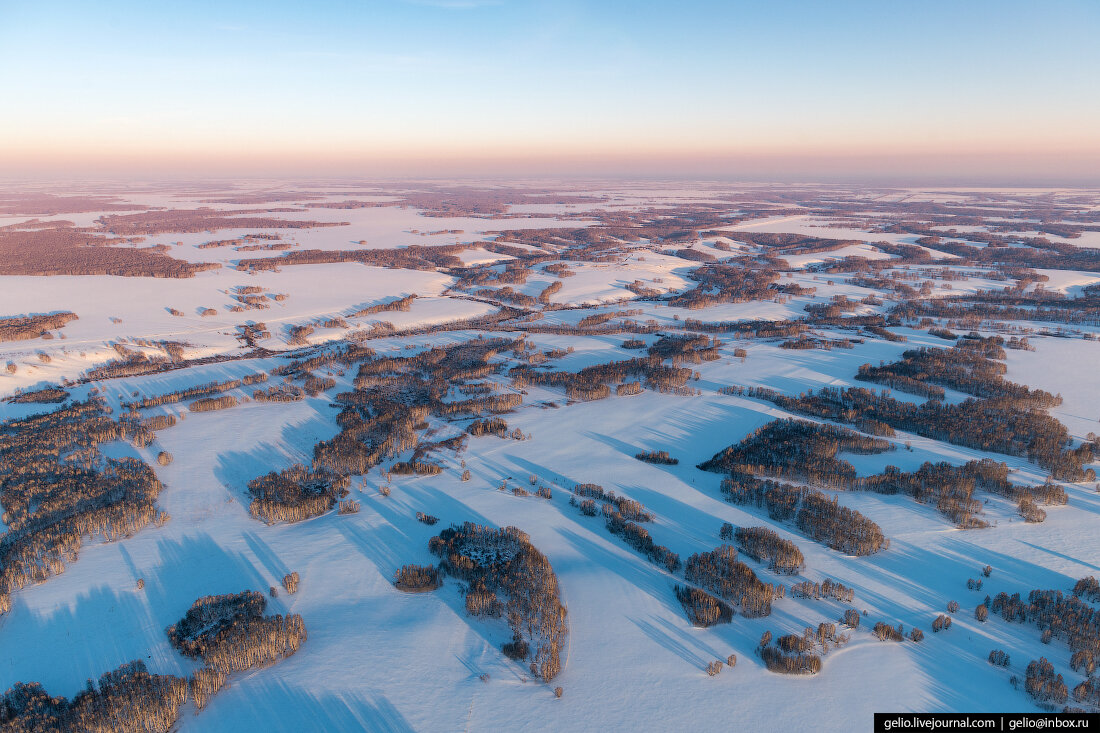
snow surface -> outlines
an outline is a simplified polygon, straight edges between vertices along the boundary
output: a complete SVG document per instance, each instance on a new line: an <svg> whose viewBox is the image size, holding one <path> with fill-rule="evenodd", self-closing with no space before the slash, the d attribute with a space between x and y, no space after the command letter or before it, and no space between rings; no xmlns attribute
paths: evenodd
<svg viewBox="0 0 1100 733"><path fill-rule="evenodd" d="M473 438L464 454L436 453L446 470L436 477L393 476L391 497L379 495L380 472L353 478L352 497L363 503L359 514L322 516L299 524L267 526L248 516L246 486L253 477L311 459L313 444L338 432L330 395L348 389L355 370L333 372L339 386L330 393L291 404L247 403L225 411L191 414L178 404L153 410L183 417L145 450L112 443L104 452L144 458L167 486L157 503L172 519L120 542L89 542L63 574L13 594L13 610L0 618L0 690L18 681L40 681L51 694L72 696L90 679L136 658L156 672L185 674L196 666L169 647L164 632L198 596L279 586L269 612L302 614L310 637L296 655L275 665L237 675L201 714L186 706L180 731L301 730L667 730L683 726L787 730L864 728L875 711L1035 711L1034 703L1007 681L1041 654L1068 672L1069 651L1063 641L1044 646L1032 626L973 620L973 608L988 594L1071 587L1076 578L1100 573L1100 495L1088 484L1068 485L1069 506L1049 508L1046 523L1026 524L1007 500L990 496L984 510L991 529L960 531L934 510L904 497L844 492L839 500L880 524L891 548L867 558L846 557L769 520L766 513L722 501L719 477L694 466L785 412L766 402L718 393L723 385L763 386L794 394L825 385L852 386L858 365L896 359L908 347L948 345L922 331L895 328L909 340L898 344L869 336L853 350L791 351L767 342L723 338L722 359L697 365L696 397L652 393L570 405L558 390L530 387L522 408L506 419L531 439ZM239 352L233 327L251 320L268 324L271 349L287 349L283 327L347 313L397 296L418 293L410 312L383 312L350 323L360 329L385 320L402 329L488 313L491 305L443 295L455 279L446 275L345 264L300 266L248 275L225 268L185 280L90 277L0 278L0 314L73 310L80 316L51 341L0 342L0 358L18 363L17 374L0 373L1 393L71 377L116 355L109 344L141 338L185 342L187 357ZM656 514L652 537L683 557L716 547L720 524L771 526L802 549L808 566L800 578L778 577L749 560L766 582L835 579L855 589L854 608L867 613L849 645L826 656L821 674L794 678L767 672L753 650L765 629L778 635L837 620L847 606L830 601L777 600L772 615L699 630L689 625L672 591L677 581L568 505L570 487L591 481L642 503ZM392 576L403 563L433 563L426 544L443 526L466 521L522 528L555 568L569 612L569 646L559 678L563 699L498 650L511 635L503 622L469 618L454 579L432 594L405 594L393 589ZM386 246L471 240L494 228L580 224L549 219L456 221L399 209L312 210L287 217L354 221L351 227L281 232L304 247ZM1033 337L1034 352L1009 351L1007 379L1063 394L1066 403L1051 411L1079 440L1098 428L1100 343L1094 341ZM683 289L694 262L635 248L615 263L577 263L552 302L563 305L610 303L633 295L623 287L636 279L664 291ZM786 280L818 288L816 295L688 310L646 301L616 307L643 310L637 321L797 319L806 305L840 294L859 299L874 291L803 272ZM157 393L272 368L282 361L270 355L103 383L107 396ZM927 460L960 463L990 454L900 432L888 454L848 457L862 476L894 464L909 471ZM635 355L618 345L630 335L584 337L534 334L529 339L541 349L574 349L552 367L569 370ZM906 237L823 227L790 215L733 227L897 243ZM720 189L609 189L619 204L706 200ZM229 314L227 289L253 284L290 297L266 310ZM457 342L477 333L453 332L372 340L377 352ZM234 236L224 232L156 237L185 243L170 253L199 260L241 256L189 245ZM867 629L879 620L927 631L921 644L877 642ZM992 455L1014 469L1013 481L1042 482L1045 473L1022 458ZM930 622L953 598L963 606L949 632L931 634ZM552 501L497 490L502 481L531 489L530 477L554 490ZM1047 288L1070 291L1097 278L1053 270ZM634 459L635 452L667 449L680 464L658 467ZM845 251L795 258L798 267L838 256L879 252L860 244ZM544 323L574 323L594 309L549 311ZM515 289L535 295L555 279L539 271ZM510 259L475 248L460 255L467 264ZM995 647L1010 652L1012 669L993 668L985 659ZM736 653L738 664L711 679L703 668ZM981 593L965 588L987 563L994 569ZM302 577L297 595L282 592L281 577L294 570ZM0 417L18 417L43 408L2 403ZM1005 284L974 277L944 294ZM431 427L444 439L462 427L432 418ZM468 233L427 238L407 232L463 228ZM344 337L344 330L317 330L312 343ZM442 518L434 529L415 521L417 510ZM908 200L952 200L950 195L929 191ZM133 199L182 205L168 194ZM155 465L161 449L175 456L170 466ZM473 480L460 481L463 458Z"/></svg>

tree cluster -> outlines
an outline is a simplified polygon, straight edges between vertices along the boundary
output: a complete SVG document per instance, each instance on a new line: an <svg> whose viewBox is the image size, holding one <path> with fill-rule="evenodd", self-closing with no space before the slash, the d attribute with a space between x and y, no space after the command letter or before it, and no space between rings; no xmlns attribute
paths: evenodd
<svg viewBox="0 0 1100 733"><path fill-rule="evenodd" d="M1074 585L1073 592L1077 597L1083 598L1095 603L1100 602L1100 582L1094 576L1088 576L1077 581Z"/></svg>
<svg viewBox="0 0 1100 733"><path fill-rule="evenodd" d="M334 508L338 500L348 495L349 478L321 469L309 469L299 463L280 472L272 472L252 480L247 486L251 497L250 512L252 516L269 524L279 521L296 522L318 516Z"/></svg>
<svg viewBox="0 0 1100 733"><path fill-rule="evenodd" d="M662 335L654 344L648 347L647 353L663 360L671 360L673 366L679 366L685 363L699 364L705 361L717 361L720 357L720 349L722 342L716 337L709 338L701 335Z"/></svg>
<svg viewBox="0 0 1100 733"><path fill-rule="evenodd" d="M721 623L729 623L732 619L732 608L724 601L698 588L676 585L675 593L689 620L695 626L705 628Z"/></svg>
<svg viewBox="0 0 1100 733"><path fill-rule="evenodd" d="M98 535L110 540L130 536L157 518L155 501L162 487L151 467L135 458L102 459L96 446L126 436L126 427L108 417L106 405L100 400L69 404L56 411L0 424L0 462L5 468L0 480L0 500L6 532L0 538L0 614L10 609L9 593L30 583L40 582L64 570L66 562L74 561L85 538Z"/></svg>
<svg viewBox="0 0 1100 733"><path fill-rule="evenodd" d="M226 674L268 664L295 653L306 638L306 631L301 615L264 616L267 599L261 592L245 591L240 593L204 597L195 601L181 619L166 630L170 643L184 656L200 659L209 667Z"/></svg>
<svg viewBox="0 0 1100 733"><path fill-rule="evenodd" d="M722 490L726 499L732 503L742 505L753 505L765 508L773 521L792 522L805 535L838 551L854 555L869 555L886 548L889 544L878 525L855 510L839 505L837 498L807 487L795 487L775 481L756 478L749 474L734 474L722 481Z"/></svg>
<svg viewBox="0 0 1100 733"><path fill-rule="evenodd" d="M476 437L480 437L486 435L495 435L501 438L506 437L508 432L508 423L502 418L494 418L496 417L482 420L475 420L466 428L466 432Z"/></svg>
<svg viewBox="0 0 1100 733"><path fill-rule="evenodd" d="M790 480L803 480L835 488L847 488L855 482L855 468L847 461L837 458L837 453L874 454L894 449L894 445L886 440L866 436L848 429L796 419L779 419L771 422L752 432L739 443L726 448L698 467L704 470L719 472L759 474Z"/></svg>
<svg viewBox="0 0 1100 733"><path fill-rule="evenodd" d="M644 462L661 465L676 465L679 463L678 459L671 457L667 451L650 450L652 451L642 451L635 455L635 458Z"/></svg>
<svg viewBox="0 0 1100 733"><path fill-rule="evenodd" d="M131 662L101 676L96 684L89 680L86 689L69 699L50 696L39 683L17 683L0 698L0 725L6 732L33 733L44 731L91 731L97 733L142 733L173 730L183 704L190 697L200 711L225 684L229 673L272 663L293 654L307 638L301 615L263 616L267 599L260 593L247 591L237 594L202 597L195 602L180 621L166 629L170 643L185 656L202 660L204 665L189 678L149 673L143 661Z"/></svg>
<svg viewBox="0 0 1100 733"><path fill-rule="evenodd" d="M747 266L743 263L707 264L697 268L690 273L689 278L698 283L694 288L672 297L667 301L670 306L691 309L700 309L721 303L736 303L770 299L776 294L773 285L779 278L779 273L771 269Z"/></svg>
<svg viewBox="0 0 1100 733"><path fill-rule="evenodd" d="M867 364L860 366L856 379L887 385L900 390L938 399L944 398L943 386L981 398L1009 398L1021 406L1028 405L1038 408L1047 408L1060 405L1063 399L1042 390L1036 390L1005 380L1006 365L1001 361L1006 357L1002 347L1005 341L998 336L987 339L961 339L951 349L923 348L903 352L902 360L877 367Z"/></svg>
<svg viewBox="0 0 1100 733"><path fill-rule="evenodd" d="M770 614L772 601L778 594L776 587L759 580L751 568L738 560L736 550L728 545L723 545L710 552L693 554L684 565L685 579L715 594L732 605L740 606L742 615L748 617L762 617Z"/></svg>
<svg viewBox="0 0 1100 733"><path fill-rule="evenodd" d="M503 612L513 632L512 654L531 660L532 672L547 683L561 671L561 654L567 640L566 609L561 600L557 578L547 558L533 546L525 533L513 527L496 529L467 522L443 531L429 542L430 551L442 558L441 566L444 571L468 583L467 609L477 615ZM496 600L498 594L508 598L503 604ZM471 592L476 599L471 610Z"/></svg>
<svg viewBox="0 0 1100 733"><path fill-rule="evenodd" d="M90 679L86 689L70 699L50 696L39 683L17 683L0 698L0 728L15 733L37 733L41 731L89 731L97 733L142 733L171 730L179 715L180 707L186 702L189 691L188 680L174 676L150 674L142 661L138 660L123 665L116 670L103 674L95 684Z"/></svg>
<svg viewBox="0 0 1100 733"><path fill-rule="evenodd" d="M434 566L421 566L413 564L406 564L396 572L394 582L397 589L407 592L415 593L436 590L442 582L438 568Z"/></svg>
<svg viewBox="0 0 1100 733"><path fill-rule="evenodd" d="M781 574L797 574L805 565L804 557L795 543L785 539L768 527L758 526L754 527L738 527L732 535L743 552L759 562L767 562L769 569Z"/></svg>
<svg viewBox="0 0 1100 733"><path fill-rule="evenodd" d="M201 398L190 403L188 407L189 411L194 412L201 412L214 411L236 407L239 403L237 398L231 395L223 395L218 397L211 397Z"/></svg>
<svg viewBox="0 0 1100 733"><path fill-rule="evenodd" d="M825 419L854 423L870 420L924 436L982 450L1025 456L1051 471L1055 478L1074 481L1093 480L1094 472L1081 466L1094 459L1093 444L1085 443L1075 449L1066 449L1071 440L1066 428L1053 417L1008 397L981 399L971 397L957 404L946 404L933 400L917 405L861 388L843 389L827 387L792 398L769 389L751 388L745 391L748 396L765 399L791 411Z"/></svg>
<svg viewBox="0 0 1100 733"><path fill-rule="evenodd" d="M1074 595L1065 595L1059 590L1032 590L1025 603L1018 594L1009 595L1002 592L993 597L989 607L995 613L999 613L1006 621L1033 624L1043 632L1049 631L1052 637L1065 639L1072 651L1084 651L1100 657L1100 613Z"/></svg>
<svg viewBox="0 0 1100 733"><path fill-rule="evenodd" d="M614 491L609 491L597 484L585 483L574 486L572 503L575 503L575 497L587 498L602 502L611 508L604 511L604 515L618 514L622 519L640 522L651 522L654 517L642 504L627 497L616 495Z"/></svg>
<svg viewBox="0 0 1100 733"><path fill-rule="evenodd" d="M772 637L771 632L765 632L757 649L758 653L768 670L774 672L782 674L818 674L822 667L822 661L820 656L809 651L801 652L792 652L784 651L779 645L771 646ZM795 644L790 640L783 642L787 648L792 648ZM798 643L797 646L801 648L804 644ZM785 635L780 639L788 639Z"/></svg>
<svg viewBox="0 0 1100 733"><path fill-rule="evenodd" d="M1025 689L1032 698L1041 702L1049 702L1057 704L1064 704L1068 697L1068 690L1061 674L1056 674L1053 666L1044 656L1039 659L1031 661L1026 668Z"/></svg>

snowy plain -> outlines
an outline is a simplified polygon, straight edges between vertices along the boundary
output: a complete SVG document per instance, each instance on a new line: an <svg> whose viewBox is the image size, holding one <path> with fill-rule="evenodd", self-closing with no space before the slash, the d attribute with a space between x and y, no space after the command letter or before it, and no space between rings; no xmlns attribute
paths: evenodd
<svg viewBox="0 0 1100 733"><path fill-rule="evenodd" d="M134 455L153 465L166 487L157 504L172 520L117 542L88 542L64 573L14 594L12 611L0 617L0 690L18 681L40 681L52 695L73 696L91 679L135 658L157 673L188 674L197 667L170 647L164 633L198 596L277 586L288 571L301 574L300 590L270 600L270 612L302 614L310 637L295 655L272 666L237 674L201 713L185 706L180 731L303 730L666 730L683 726L848 730L867 727L874 711L1035 711L1035 704L1008 680L1041 655L1067 670L1070 652L1063 641L1045 646L1030 625L975 621L972 610L988 594L1071 587L1077 578L1100 574L1100 495L1091 484L1066 484L1069 505L1049 508L1045 523L1026 524L1009 500L983 495L988 529L960 531L934 509L903 496L842 492L840 500L878 523L892 544L869 558L845 556L769 520L766 512L723 502L719 476L694 467L785 412L767 402L718 392L729 385L768 387L792 395L823 386L854 386L859 364L895 360L908 347L946 345L922 330L895 329L909 340L899 344L865 334L855 349L793 351L768 342L724 338L720 359L696 365L695 396L651 393L568 404L560 390L531 386L509 421L530 439L472 438L463 455L436 453L445 470L440 476L353 476L351 497L362 502L361 512L268 526L248 515L248 480L311 458L313 445L338 433L331 395L350 389L354 371L331 370L337 389L290 404L247 402L227 411L188 414L183 404L153 410L182 418L145 449L117 442L103 449L110 456ZM267 324L271 351L288 351L285 328L330 317L347 317L351 330L389 322L399 331L488 314L491 304L452 296L453 277L442 272L383 269L356 264L306 265L248 275L231 269L239 253L192 246L245 233L227 229L215 233L157 235L176 257L198 261L224 258L225 267L182 280L77 276L0 278L0 315L71 310L80 315L51 340L0 342L0 360L17 363L16 374L0 373L0 395L72 378L116 355L111 344L145 339L183 342L187 358L243 353L234 328L249 321ZM801 579L841 581L856 590L852 607L866 613L850 644L825 656L822 673L806 677L771 674L753 652L762 633L800 633L806 625L837 621L847 605L825 600L782 599L769 616L699 630L688 622L672 590L678 578L652 564L567 503L572 486L592 482L641 502L657 515L650 534L682 557L716 548L721 524L771 526L807 555ZM511 635L505 623L467 617L457 580L430 594L401 594L391 580L401 564L434 562L427 541L445 525L466 521L524 529L556 570L568 610L569 646L558 678L562 699L499 651ZM616 263L576 263L551 302L574 309L547 311L544 324L575 323L586 315L630 307L667 328L690 317L710 321L797 319L808 305L839 294L858 299L878 292L806 272L807 266L844 255L887 257L873 242L910 243L906 236L821 227L819 222L791 215L757 222L754 229L868 241L833 253L788 258L794 283L818 288L814 295L686 310L651 301L622 304L635 280L667 293L689 287L692 262L645 249L630 249ZM282 232L303 248L353 248L482 241L494 230L583 224L550 218L551 205L526 205L541 218L496 220L425 217L410 209L321 210L284 216L351 221L352 226ZM1006 378L1065 397L1052 412L1078 441L1097 429L1100 409L1100 341L1033 337L1034 351L1009 351ZM901 432L886 455L844 456L865 476L892 464L909 471L928 460L956 463L989 455L1010 465L1015 481L1042 482L1046 474L1024 458L987 453ZM273 368L286 360L273 354L100 383L117 412L121 396L150 395ZM574 349L552 364L568 371L629 356L619 345L628 336L532 334L538 349ZM877 621L928 628L950 599L963 606L950 630L919 643L880 643L865 628ZM606 191L622 206L708 201L715 188L669 188ZM476 338L475 330L372 338L371 349L397 353ZM243 284L290 296L266 309L232 314L230 290ZM411 310L350 319L352 311L415 293ZM1071 291L1098 280L1089 274L1050 270L1049 290ZM550 500L498 490L501 483L532 488L532 480L554 490ZM634 459L641 450L667 450L680 464L660 467ZM538 271L516 290L535 296L555 278ZM347 329L319 329L308 339L313 346L347 337ZM476 248L462 254L466 265L509 259ZM995 647L1011 653L1012 669L992 667L985 658ZM2 403L0 418L22 417L43 407ZM706 664L736 653L737 665L709 678ZM965 587L985 564L994 569L981 592ZM997 284L977 278L952 284L955 294ZM440 439L459 432L460 425L431 418ZM148 195L134 200L181 207L181 197ZM421 237L410 230L464 229L465 233ZM418 510L441 517L434 529L415 520ZM754 564L765 582L792 582ZM171 466L155 466L161 449L175 456ZM73 399L85 397L93 384L73 386ZM462 459L473 478L461 481Z"/></svg>

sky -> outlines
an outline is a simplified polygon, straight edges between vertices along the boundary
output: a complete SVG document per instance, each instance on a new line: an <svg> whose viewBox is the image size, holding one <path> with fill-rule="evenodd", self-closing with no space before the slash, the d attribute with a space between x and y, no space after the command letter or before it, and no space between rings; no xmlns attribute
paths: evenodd
<svg viewBox="0 0 1100 733"><path fill-rule="evenodd" d="M160 174L455 175L606 175L761 179L905 178L1032 183L1100 183L1100 3L1096 0L807 1L601 0L300 0L159 2L0 0L0 175Z"/></svg>

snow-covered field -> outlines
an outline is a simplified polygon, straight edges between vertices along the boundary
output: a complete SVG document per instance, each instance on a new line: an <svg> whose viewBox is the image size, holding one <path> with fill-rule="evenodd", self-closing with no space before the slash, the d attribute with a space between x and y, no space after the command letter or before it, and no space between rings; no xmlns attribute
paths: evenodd
<svg viewBox="0 0 1100 733"><path fill-rule="evenodd" d="M860 730L883 711L1035 711L1035 702L1008 681L1042 655L1076 683L1065 641L1042 644L1035 625L974 620L974 608L990 593L1071 588L1078 578L1100 574L1100 496L1091 482L1066 483L1069 505L1047 508L1046 522L1026 524L1008 499L979 493L989 529L960 530L933 507L902 496L842 492L840 501L881 525L890 549L865 557L845 556L769 519L766 511L723 502L719 476L695 466L786 412L766 401L719 393L727 386L768 387L793 396L823 386L869 386L853 379L860 364L896 361L906 349L950 344L917 328L894 327L908 341L894 342L850 329L821 327L823 337L863 339L853 349L780 349L778 340L723 338L719 360L690 365L692 396L653 392L571 404L558 388L525 387L524 404L506 419L530 439L472 437L465 451L432 453L445 469L439 476L352 476L351 497L362 503L360 512L268 526L249 516L248 481L312 458L314 445L339 433L333 395L351 389L356 368L321 367L317 373L337 380L337 388L291 404L248 401L223 411L190 414L181 403L152 409L182 418L145 449L118 442L103 447L108 456L134 455L153 466L166 487L157 502L171 520L116 542L89 541L60 575L12 593L12 610L0 617L0 691L19 681L38 681L53 695L74 696L93 678L137 658L156 673L189 674L200 666L174 651L163 632L200 596L277 587L288 571L301 574L300 590L270 599L268 612L301 614L309 637L296 654L274 665L237 674L202 712L185 705L178 730L578 731L707 728ZM155 235L173 257L227 265L186 280L94 276L0 277L0 316L70 310L80 316L48 339L0 342L0 359L17 367L0 373L0 395L79 378L83 371L118 357L112 343L182 342L186 359L231 355L234 360L72 386L74 400L98 386L119 413L119 396L148 395L271 369L286 362L288 328L343 316L347 327L315 329L308 344L321 346L386 322L399 332L367 342L377 353L398 355L496 333L432 330L433 325L497 312L497 305L453 291L457 276L440 270L397 270L351 263L297 266L251 274L232 269L236 258L279 254L194 249L193 245L262 230ZM640 502L657 516L649 533L683 558L718 547L721 524L769 526L801 547L807 565L798 578L777 575L743 557L767 583L836 579L855 590L853 603L787 598L776 601L771 615L700 629L689 623L672 590L682 579L656 566L568 503L573 485L591 482ZM454 578L433 593L405 594L393 588L393 574L405 563L432 564L427 541L446 526L464 521L521 528L554 566L568 612L569 640L561 674L548 686L499 650L511 637L505 621L470 618ZM784 214L732 228L868 241L829 253L784 257L796 272L780 280L818 289L815 294L684 309L653 299L622 304L635 280L666 294L688 289L696 263L646 248L623 248L617 262L572 262L539 325L573 324L593 313L636 308L633 320L679 330L685 321L789 320L834 297L892 296L807 269L849 255L887 259L873 242L911 243L915 236L823 227L821 219ZM345 249L489 241L498 230L586 225L553 215L610 208L706 203L723 191L717 186L608 187L603 204L517 204L540 218L427 217L405 208L313 209L278 216L353 222L347 227L279 231L299 249ZM1032 351L1008 351L1006 379L1062 395L1064 403L1050 411L1079 443L1100 430L1100 341L1031 336ZM849 606L866 615L847 646L828 653L817 676L769 673L753 650L765 629L777 636L838 619ZM958 464L985 456L1007 463L1016 483L1042 483L1047 473L1026 458L987 453L899 431L888 454L846 457L862 476L937 460ZM553 368L571 370L645 354L619 347L631 334L562 335L533 332L527 339L541 350L573 350L552 360ZM1042 269L1048 289L1072 294L1100 280L1096 273ZM229 311L238 285L289 296L263 310ZM879 642L868 629L878 620L927 632L921 643ZM272 336L258 343L271 353L246 355L236 327L263 322ZM183 208L211 194L132 194L133 201ZM350 318L350 312L416 293L410 309ZM557 278L538 267L516 290L535 297ZM1006 285L977 277L934 292L937 297ZM962 606L949 631L932 635L930 625L952 599ZM508 261L511 257L473 248L460 254L465 265ZM667 450L679 465L651 465L633 457L642 450ZM499 490L502 480L510 487L552 486L551 500ZM16 418L51 407L4 402L0 417ZM455 434L467 423L432 418L435 440ZM738 664L711 678L704 667L733 653ZM947 192L911 192L906 200L955 201ZM985 564L994 569L980 592L966 589ZM986 662L992 648L1012 655L1008 670ZM417 511L440 517L434 528L416 521ZM56 217L90 226L90 213ZM881 304L861 306L860 315L888 312ZM462 230L463 234L410 235L411 231ZM491 378L502 393L511 390L503 374ZM171 465L156 465L160 450L173 454Z"/></svg>

